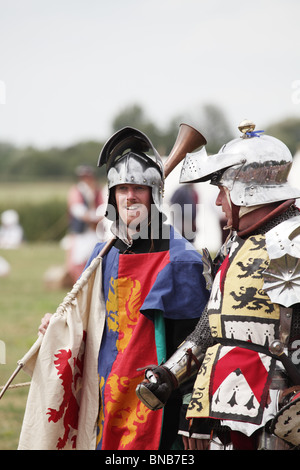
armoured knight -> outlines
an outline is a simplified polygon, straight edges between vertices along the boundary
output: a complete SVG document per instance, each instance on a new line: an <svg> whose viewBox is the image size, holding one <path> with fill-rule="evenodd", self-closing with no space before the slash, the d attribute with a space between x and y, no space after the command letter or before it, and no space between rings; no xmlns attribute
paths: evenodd
<svg viewBox="0 0 300 470"><path fill-rule="evenodd" d="M284 143L255 129L255 125L249 121L243 121L239 127L242 136L231 141L222 147L218 154L207 156L204 146L199 152L186 155L182 168L180 183L209 181L218 187L220 192L216 202L226 213L231 233L213 262L205 249L206 280L211 293L207 306L194 331L165 364L145 370L145 380L136 388L137 396L152 410L163 408L173 390L194 374L195 382L186 413L188 431L182 431L195 438L214 438L211 442L228 443L235 449L290 449L300 445L300 378L300 285L300 214L294 200L300 196L300 189L292 188L287 180L292 164L292 155Z"/></svg>

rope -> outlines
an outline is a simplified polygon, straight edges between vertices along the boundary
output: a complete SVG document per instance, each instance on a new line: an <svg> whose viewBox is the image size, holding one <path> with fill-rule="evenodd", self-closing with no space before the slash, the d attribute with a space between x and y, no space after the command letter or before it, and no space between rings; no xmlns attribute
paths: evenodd
<svg viewBox="0 0 300 470"><path fill-rule="evenodd" d="M22 383L11 385L8 387L8 389L19 388L23 387L28 386L32 383L30 382L26 382ZM0 390L2 390L4 387L5 386L0 386Z"/></svg>

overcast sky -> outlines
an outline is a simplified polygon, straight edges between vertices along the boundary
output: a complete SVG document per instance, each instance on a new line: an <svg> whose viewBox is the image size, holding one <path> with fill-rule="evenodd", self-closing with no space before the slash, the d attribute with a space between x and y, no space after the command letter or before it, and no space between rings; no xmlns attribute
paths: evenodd
<svg viewBox="0 0 300 470"><path fill-rule="evenodd" d="M234 134L241 119L249 118L255 121L258 129L289 116L300 117L300 0L255 0L248 2L231 0L0 0L0 141L7 140L18 145L32 144L43 147L53 145L65 146L86 139L106 140L110 136L112 119L127 105L140 104L151 119L163 128L176 115L195 116L204 104L216 104L224 111Z"/></svg>

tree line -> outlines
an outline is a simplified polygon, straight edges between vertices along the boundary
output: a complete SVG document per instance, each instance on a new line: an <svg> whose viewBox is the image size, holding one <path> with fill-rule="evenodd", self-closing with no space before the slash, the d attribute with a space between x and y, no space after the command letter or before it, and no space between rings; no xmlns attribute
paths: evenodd
<svg viewBox="0 0 300 470"><path fill-rule="evenodd" d="M96 165L98 157L104 142L98 141L85 141L63 148L53 147L43 150L33 147L17 147L12 143L0 142L0 181L67 180L74 179L74 169L81 164ZM128 126L136 127L148 136L161 155L168 155L174 144L177 136L180 122L187 122L180 116L173 118L165 129L159 128L147 115L142 106L135 104L125 108L118 113L111 123L112 133L123 127ZM208 153L216 153L222 145L233 138L227 119L221 109L213 105L204 105L199 114L199 123L198 127L205 136L208 142L207 149ZM294 155L300 145L300 118L290 117L279 122L270 124L265 132L282 140L290 149ZM98 173L100 179L105 178L105 169L101 168Z"/></svg>

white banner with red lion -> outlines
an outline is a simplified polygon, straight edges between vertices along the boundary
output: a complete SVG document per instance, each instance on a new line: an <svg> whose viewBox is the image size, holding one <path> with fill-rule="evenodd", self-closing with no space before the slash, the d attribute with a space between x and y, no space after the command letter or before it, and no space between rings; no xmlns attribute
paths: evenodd
<svg viewBox="0 0 300 470"><path fill-rule="evenodd" d="M24 368L32 377L19 443L19 450L55 450L60 449L69 450L73 449L88 450L95 449L97 420L99 406L98 361L98 354L105 321L105 307L102 292L102 259L97 258L99 265L91 274L86 272L82 275L87 277L87 283L80 281L80 288L77 293L66 298L52 318L37 354L27 362Z"/></svg>

